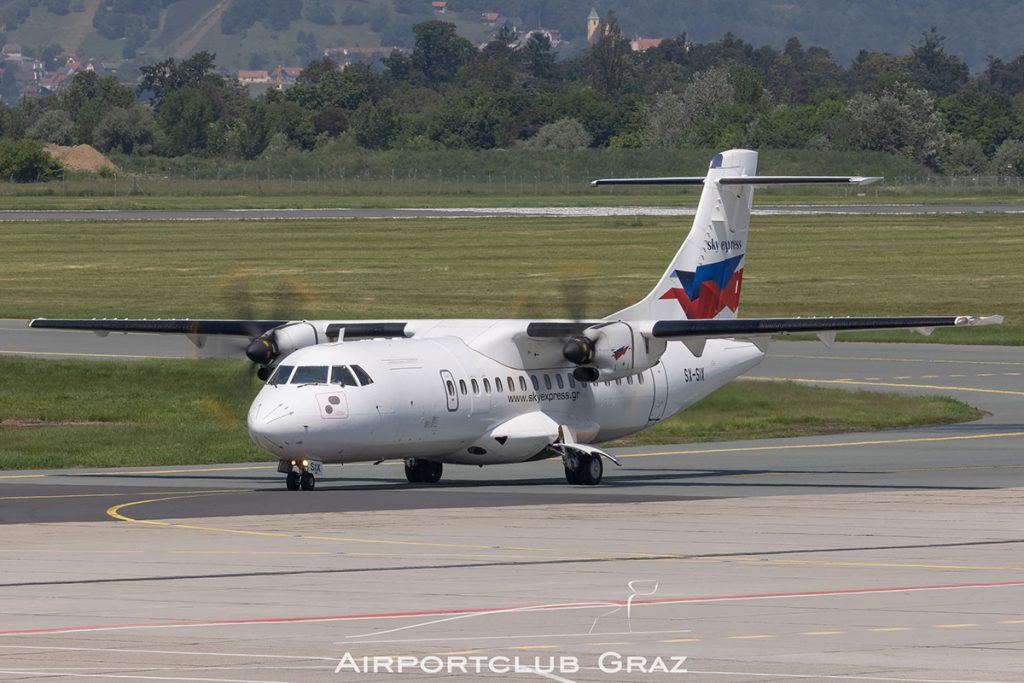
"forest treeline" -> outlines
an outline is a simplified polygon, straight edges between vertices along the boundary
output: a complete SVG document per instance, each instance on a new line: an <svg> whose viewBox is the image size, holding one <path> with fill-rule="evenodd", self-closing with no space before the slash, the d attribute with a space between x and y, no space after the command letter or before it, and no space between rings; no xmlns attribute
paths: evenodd
<svg viewBox="0 0 1024 683"><path fill-rule="evenodd" d="M790 39L783 49L756 47L730 34L715 43L689 43L684 35L641 53L633 52L610 12L599 39L579 57L560 60L546 37L535 33L523 42L507 28L479 50L444 21L433 20L414 25L414 47L407 53L396 51L375 65L356 63L341 70L329 59L311 61L293 86L251 97L244 86L216 74L215 55L202 51L182 61L169 59L144 67L136 89L89 72L78 73L60 94L0 108L0 156L30 152L15 140L92 145L105 152L168 157L268 158L287 149L308 150L334 145L340 154L356 147L378 150L643 148L647 149L747 147L757 149L873 150L901 155L946 175L1024 175L1024 55L1010 62L992 59L985 70L973 76L962 59L946 50L944 39L932 29L904 55L862 51L848 67L840 66L825 50Z"/></svg>

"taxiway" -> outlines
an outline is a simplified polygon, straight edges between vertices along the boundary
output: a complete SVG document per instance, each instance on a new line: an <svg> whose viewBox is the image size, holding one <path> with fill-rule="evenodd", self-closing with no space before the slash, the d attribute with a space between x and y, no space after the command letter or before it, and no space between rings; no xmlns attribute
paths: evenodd
<svg viewBox="0 0 1024 683"><path fill-rule="evenodd" d="M554 461L493 469L450 468L439 486L408 485L395 465L330 467L315 492L286 492L270 464L93 471L3 472L0 485L0 680L56 679L213 681L536 680L603 681L1024 681L1024 386L1024 356L1018 348L814 343L777 343L753 377L781 377L828 386L948 394L982 407L989 416L971 424L883 433L621 450L625 467L606 469L606 483L593 489L566 486ZM516 674L360 673L336 669L344 655L519 659L526 670ZM606 652L647 657L687 656L688 674L608 672L598 665ZM103 341L108 354L134 355L134 336L112 336ZM548 671L547 663L562 656L578 658L579 672ZM29 340L0 328L0 350ZM167 354L191 354L188 344Z"/></svg>

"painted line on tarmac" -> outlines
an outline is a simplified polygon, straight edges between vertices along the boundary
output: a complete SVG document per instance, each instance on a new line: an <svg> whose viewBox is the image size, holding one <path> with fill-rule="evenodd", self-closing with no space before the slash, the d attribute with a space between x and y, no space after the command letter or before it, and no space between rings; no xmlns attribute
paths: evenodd
<svg viewBox="0 0 1024 683"><path fill-rule="evenodd" d="M119 497L132 496L135 492L127 490L120 492L69 494L45 495L10 496L0 497L0 501L36 500L41 499L87 498L96 497ZM239 492L239 489L225 489L221 490L212 490L189 492L189 495L197 495L217 493ZM148 495L165 495L172 496L183 493L180 490L176 491L152 492ZM158 500L166 500L171 498L166 498Z"/></svg>
<svg viewBox="0 0 1024 683"><path fill-rule="evenodd" d="M839 675L786 673L777 673L726 671L713 671L688 669L689 674L714 675L745 678L751 677L786 679L835 680L844 680L902 683L1012 683L1012 681L984 679L956 679L914 678L883 676L874 676L843 674Z"/></svg>
<svg viewBox="0 0 1024 683"><path fill-rule="evenodd" d="M0 355L10 355L36 357L86 358L124 359L131 360L165 359L167 356L136 355L126 354L89 353L75 352L53 352L31 351L20 351L16 350L0 349Z"/></svg>
<svg viewBox="0 0 1024 683"><path fill-rule="evenodd" d="M795 354L769 354L773 358L781 358L805 360L840 360L845 361L849 360L879 362L900 362L954 364L959 365L988 365L1011 366L1024 366L1024 362L941 359L905 358L895 358L848 356L801 355Z"/></svg>
<svg viewBox="0 0 1024 683"><path fill-rule="evenodd" d="M1015 432L998 432L979 434L936 437L917 437L894 439L864 440L847 442L798 444L730 447L622 454L616 454L620 458L631 458L661 456L714 454L725 453L759 452L768 451L869 446L972 440L1003 438L1015 438L1024 437L1024 430ZM811 382L817 382L817 380L807 380Z"/></svg>
<svg viewBox="0 0 1024 683"><path fill-rule="evenodd" d="M358 543L426 547L458 548L480 550L496 550L494 545L441 543L346 537L340 537L235 529L176 523L158 520L149 520L136 518L125 515L121 511L129 507L206 495L202 493L133 501L112 506L105 511L107 515L119 521L181 529L276 538L296 538L314 540L325 540ZM243 493L244 491L236 489L208 493ZM545 549L529 548L509 548L513 550L522 550L541 551Z"/></svg>
<svg viewBox="0 0 1024 683"><path fill-rule="evenodd" d="M824 384L858 386L872 386L890 388L901 388L924 389L942 391L954 391L972 393L980 393L1017 396L1024 396L1024 392L1020 391L949 385L916 384L848 379L825 379L770 377L750 377L749 380L756 381L783 381L813 384Z"/></svg>
<svg viewBox="0 0 1024 683"><path fill-rule="evenodd" d="M1017 588L1024 587L1024 581L899 586L788 592L642 599L638 600L562 603L490 608L465 608L393 612L281 617L228 620L203 620L144 623L87 625L0 631L0 636L45 635L91 632L137 630L154 630L205 627L222 627L264 625L281 625L317 622L348 622L425 617L443 617L460 618L528 612L547 612L614 607L625 607L631 605L667 605L841 597L900 593ZM594 634L575 634L592 638ZM370 642L366 641L342 641L347 642Z"/></svg>

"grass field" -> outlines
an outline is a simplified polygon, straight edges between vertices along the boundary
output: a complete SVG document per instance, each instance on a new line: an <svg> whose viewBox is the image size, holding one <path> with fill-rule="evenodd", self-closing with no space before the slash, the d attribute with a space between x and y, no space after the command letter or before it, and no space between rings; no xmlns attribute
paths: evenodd
<svg viewBox="0 0 1024 683"><path fill-rule="evenodd" d="M700 190L674 187L591 187L589 181L604 174L594 173L584 176L494 176L411 180L358 177L343 181L302 177L270 180L141 177L77 174L63 180L40 184L0 183L4 210L111 209L314 208L372 208L550 206L696 206ZM940 204L1021 203L1022 185L974 185L966 183L941 185L884 183L857 188L828 186L816 188L805 186L758 189L755 202L759 207L781 204Z"/></svg>
<svg viewBox="0 0 1024 683"><path fill-rule="evenodd" d="M598 177L701 175L717 149L635 150L590 149L570 152L520 149L475 151L459 150L409 150L367 151L341 140L310 152L286 150L251 161L193 157L174 158L115 156L113 160L122 170L116 174L68 173L63 180L34 184L0 183L0 193L6 208L266 208L358 206L374 207L556 205L695 205L697 192L673 187L591 188L589 182ZM885 177L881 183L863 187L775 187L758 190L757 203L862 203L866 202L939 203L1018 202L1024 189L1024 178L944 178L901 156L871 152L793 150L765 150L760 154L759 173L782 175L857 174Z"/></svg>
<svg viewBox="0 0 1024 683"><path fill-rule="evenodd" d="M126 363L30 360L0 357L0 469L37 469L57 467L104 467L252 461L269 459L248 440L244 422L248 403L260 385L246 380L244 361L208 360L143 361ZM892 396L816 388L775 382L737 382L652 430L615 445L721 440L869 430L964 421L979 418L981 413L951 399Z"/></svg>
<svg viewBox="0 0 1024 683"><path fill-rule="evenodd" d="M603 317L647 294L688 229L688 219L635 218L597 219L473 219L127 223L0 223L4 247L0 254L0 317L202 317L285 316L315 318L519 317L566 316L578 308L565 302L564 280L573 278L584 284L583 314ZM963 343L1021 344L1024 340L1024 273L1019 260L1024 251L1024 219L1015 215L956 215L952 216L862 216L756 217L752 226L741 309L744 316L971 314L1007 316L1003 327L936 331L930 340ZM927 339L906 331L869 336L913 342Z"/></svg>

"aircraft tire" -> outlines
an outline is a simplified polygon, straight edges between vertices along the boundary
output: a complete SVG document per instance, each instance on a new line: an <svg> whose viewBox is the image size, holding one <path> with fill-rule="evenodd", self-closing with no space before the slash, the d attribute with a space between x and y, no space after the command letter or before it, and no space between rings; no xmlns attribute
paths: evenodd
<svg viewBox="0 0 1024 683"><path fill-rule="evenodd" d="M307 491L311 491L315 489L315 479L314 475L308 472L303 472L300 478L300 485L302 490Z"/></svg>
<svg viewBox="0 0 1024 683"><path fill-rule="evenodd" d="M423 461L423 481L426 483L436 483L440 481L443 473L443 464L429 461Z"/></svg>
<svg viewBox="0 0 1024 683"><path fill-rule="evenodd" d="M576 485L580 483L577 470L571 469L569 467L565 467L564 470L565 474L565 478L568 483L572 485Z"/></svg>
<svg viewBox="0 0 1024 683"><path fill-rule="evenodd" d="M300 486L300 478L297 472L292 471L287 474L286 481L286 486L287 490L294 491L299 490Z"/></svg>
<svg viewBox="0 0 1024 683"><path fill-rule="evenodd" d="M423 475L419 460L410 458L405 460L405 472L407 480L411 483L423 483L424 481Z"/></svg>
<svg viewBox="0 0 1024 683"><path fill-rule="evenodd" d="M595 454L591 454L580 458L579 465L576 475L579 483L585 485L595 485L599 484L603 476L603 463L601 457Z"/></svg>

